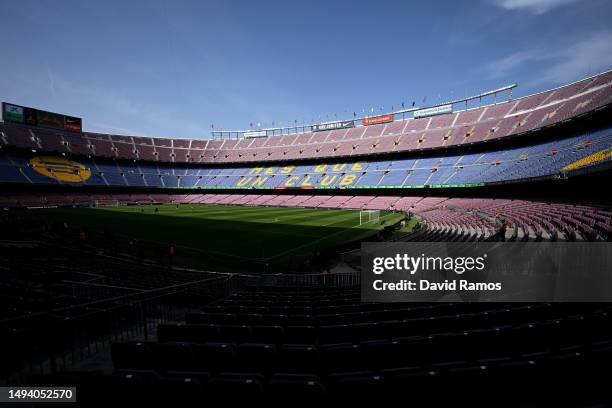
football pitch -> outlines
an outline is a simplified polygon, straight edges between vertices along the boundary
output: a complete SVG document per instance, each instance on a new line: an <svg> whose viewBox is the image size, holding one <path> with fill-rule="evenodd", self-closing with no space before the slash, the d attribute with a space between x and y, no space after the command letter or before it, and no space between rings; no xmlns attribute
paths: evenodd
<svg viewBox="0 0 612 408"><path fill-rule="evenodd" d="M123 243L133 239L152 245L157 245L157 250L162 251L172 242L177 248L176 263L197 266L212 270L237 270L242 268L260 270L274 270L278 267L288 267L294 269L311 257L317 251L325 251L372 237L385 227L399 222L404 215L390 212L381 212L379 220L360 224L360 211L354 210L320 209L187 204L183 205L153 205L115 206L91 208L61 208L40 210L46 220L67 221L71 227L84 227L92 234L98 234L101 238L111 236Z"/></svg>

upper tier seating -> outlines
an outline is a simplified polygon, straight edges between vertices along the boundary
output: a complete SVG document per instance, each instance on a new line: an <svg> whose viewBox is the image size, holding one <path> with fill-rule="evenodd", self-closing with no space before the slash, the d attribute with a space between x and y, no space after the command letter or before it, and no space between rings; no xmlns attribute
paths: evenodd
<svg viewBox="0 0 612 408"><path fill-rule="evenodd" d="M612 71L562 87L511 101L438 116L398 121L392 123L338 130L237 140L233 139L216 140L163 139L138 136L124 136L89 133L77 135L24 127L8 124L0 124L0 144L54 152L136 160L189 163L214 163L261 162L316 158L346 157L389 152L399 152L429 149L475 143L517 135L562 122L605 106L612 102Z"/></svg>

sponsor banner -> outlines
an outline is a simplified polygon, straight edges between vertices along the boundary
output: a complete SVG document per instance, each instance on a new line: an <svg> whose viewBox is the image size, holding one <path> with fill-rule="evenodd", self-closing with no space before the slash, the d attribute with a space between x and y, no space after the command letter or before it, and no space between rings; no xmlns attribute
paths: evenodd
<svg viewBox="0 0 612 408"><path fill-rule="evenodd" d="M33 126L37 126L38 125L37 116L37 110L32 108L28 108L26 106L24 109L24 123L27 125Z"/></svg>
<svg viewBox="0 0 612 408"><path fill-rule="evenodd" d="M351 128L355 127L355 124L353 120L349 120L351 121L344 121L327 123L317 124L312 126L312 131L316 132L318 131L333 130L340 129Z"/></svg>
<svg viewBox="0 0 612 408"><path fill-rule="evenodd" d="M450 113L453 111L452 104L444 105L435 107L418 110L413 112L413 117L416 118L432 116Z"/></svg>
<svg viewBox="0 0 612 408"><path fill-rule="evenodd" d="M263 137L267 136L267 135L266 131L254 131L250 132L246 132L242 135L246 138Z"/></svg>
<svg viewBox="0 0 612 408"><path fill-rule="evenodd" d="M3 120L9 122L13 122L24 123L24 109L23 107L7 103L3 103Z"/></svg>
<svg viewBox="0 0 612 408"><path fill-rule="evenodd" d="M612 302L612 276L609 272L609 266L612 262L612 243L542 242L525 243L521 242L476 242L454 243L434 242L386 243L363 243L361 248L362 256L361 299L365 302L573 302Z"/></svg>
<svg viewBox="0 0 612 408"><path fill-rule="evenodd" d="M38 126L50 128L55 129L64 129L65 125L65 119L63 115L53 113L44 111L38 111L37 116Z"/></svg>
<svg viewBox="0 0 612 408"><path fill-rule="evenodd" d="M82 122L80 118L79 118L67 116L65 118L65 129L71 131L77 132L81 132L82 130Z"/></svg>
<svg viewBox="0 0 612 408"><path fill-rule="evenodd" d="M376 116L377 117L364 118L362 121L363 125L365 126L384 123L391 122L395 119L393 114L386 114L388 115Z"/></svg>

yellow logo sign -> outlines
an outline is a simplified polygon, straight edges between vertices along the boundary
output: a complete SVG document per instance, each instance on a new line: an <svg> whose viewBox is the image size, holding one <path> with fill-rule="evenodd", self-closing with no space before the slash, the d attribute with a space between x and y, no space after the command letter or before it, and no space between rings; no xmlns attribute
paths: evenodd
<svg viewBox="0 0 612 408"><path fill-rule="evenodd" d="M29 162L33 169L40 174L63 182L80 182L88 180L91 176L91 171L82 164L67 159L63 157L51 156L39 156L31 159Z"/></svg>
<svg viewBox="0 0 612 408"><path fill-rule="evenodd" d="M568 171L577 169L584 166L591 165L604 160L608 159L612 157L612 148L608 147L608 148L602 150L595 153L589 155L562 168L563 171Z"/></svg>

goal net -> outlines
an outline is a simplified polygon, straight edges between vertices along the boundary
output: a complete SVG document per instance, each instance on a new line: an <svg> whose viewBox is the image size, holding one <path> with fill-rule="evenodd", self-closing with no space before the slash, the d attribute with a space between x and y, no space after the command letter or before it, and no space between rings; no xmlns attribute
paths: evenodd
<svg viewBox="0 0 612 408"><path fill-rule="evenodd" d="M362 225L368 223L376 223L380 221L380 210L361 210L359 216L360 216L360 220L359 225Z"/></svg>
<svg viewBox="0 0 612 408"><path fill-rule="evenodd" d="M94 205L96 207L108 206L112 206L116 207L120 205L119 200L115 200L110 199L106 200L95 200Z"/></svg>

